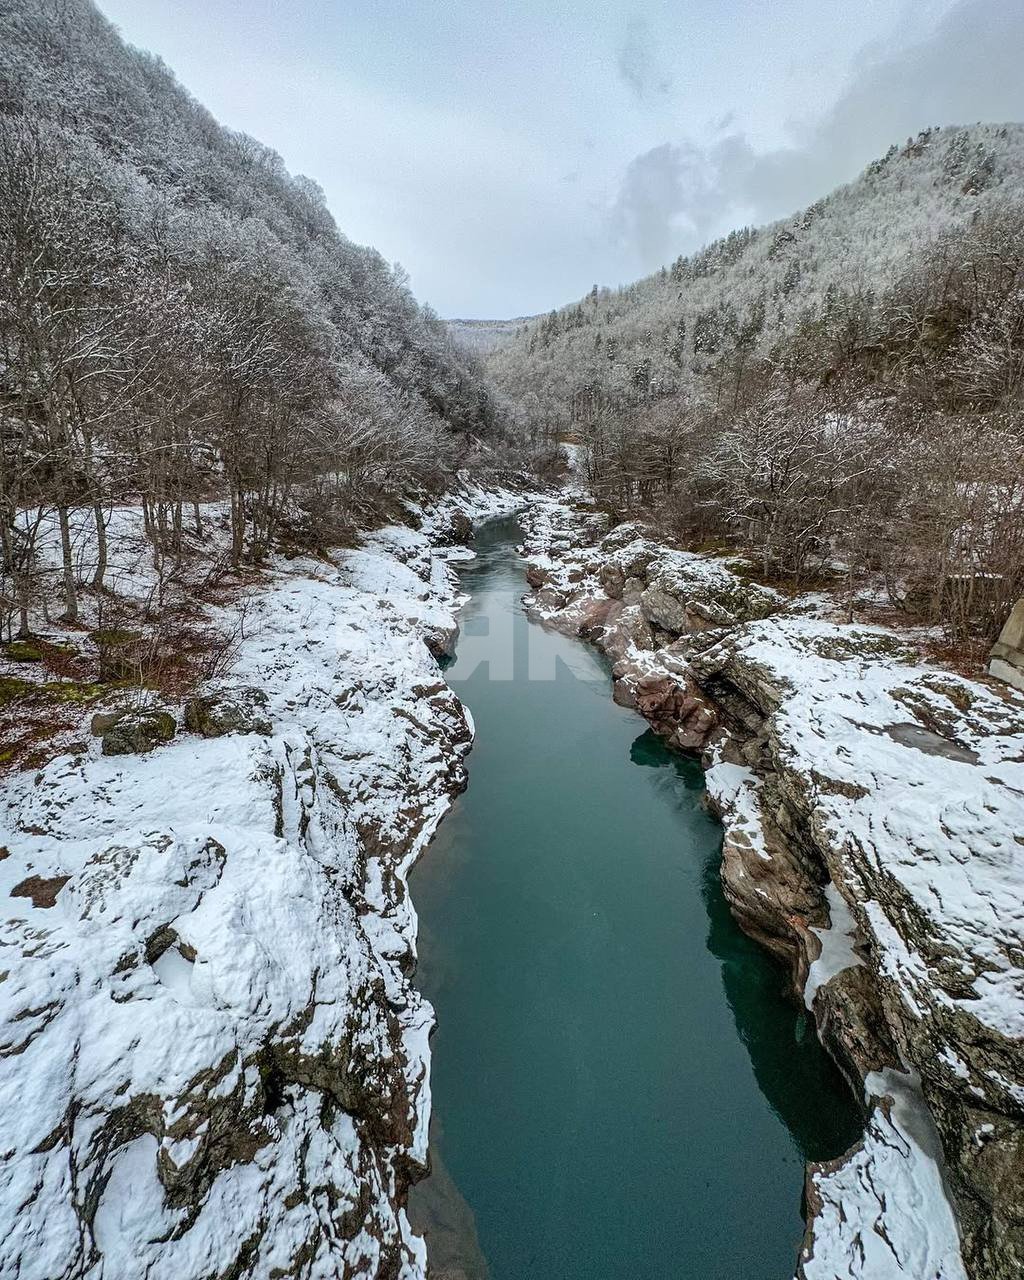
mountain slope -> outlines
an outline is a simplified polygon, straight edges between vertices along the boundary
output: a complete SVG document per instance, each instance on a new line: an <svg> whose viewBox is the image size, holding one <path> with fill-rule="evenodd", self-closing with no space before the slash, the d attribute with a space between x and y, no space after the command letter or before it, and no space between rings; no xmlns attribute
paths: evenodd
<svg viewBox="0 0 1024 1280"><path fill-rule="evenodd" d="M974 661L986 654L1024 588L1024 131L1020 124L929 130L870 166L861 177L799 214L763 229L738 231L647 279L615 292L594 289L588 297L529 326L487 358L497 383L519 405L528 429L541 437L571 431L582 447L578 458L589 487L612 513L651 515L689 546L726 545L751 553L762 577L796 586L840 580L851 598L858 589L918 622L942 626L946 641Z"/></svg>
<svg viewBox="0 0 1024 1280"><path fill-rule="evenodd" d="M458 416L449 398L472 371L447 339L444 323L416 303L403 280L374 249L357 246L338 231L315 182L288 174L279 155L256 140L222 127L178 82L160 58L125 45L114 28L88 0L8 0L0 14L0 113L48 123L75 140L82 149L94 146L130 187L123 196L147 203L162 195L185 220L227 218L252 236L269 236L269 248L282 248L306 270L343 351L350 360L368 362L397 387L414 390L438 412ZM128 219L146 212L121 208ZM472 418L476 404L464 410Z"/></svg>
<svg viewBox="0 0 1024 1280"><path fill-rule="evenodd" d="M754 352L766 352L778 338L793 332L804 313L822 308L833 291L879 292L896 280L913 256L943 232L968 225L978 214L1024 194L1024 125L1006 124L930 130L871 164L859 178L792 217L759 229L743 228L647 278L619 290L596 290L582 300L540 319L492 354L489 365L505 392L520 398L536 394L540 416L569 421L572 394L584 387L601 387L612 397L635 402L638 390L655 398L688 390L726 348L739 344Z"/></svg>
<svg viewBox="0 0 1024 1280"><path fill-rule="evenodd" d="M498 348L512 339L516 333L537 317L522 317L508 320L454 319L447 321L449 331L458 343L467 350L483 355Z"/></svg>
<svg viewBox="0 0 1024 1280"><path fill-rule="evenodd" d="M11 0L0 11L0 402L10 411L0 422L0 520L4 571L14 573L24 631L36 534L16 514L32 506L58 510L66 544L69 512L121 501L145 501L148 519L181 550L181 503L198 503L215 491L231 496L232 562L263 557L283 523L320 545L410 488L436 487L503 433L476 359L453 343L442 320L416 302L401 271L339 232L315 182L288 174L280 157L257 141L222 127L181 87L160 59L128 47L89 0ZM76 615L75 566L69 550L65 557L67 614Z"/></svg>

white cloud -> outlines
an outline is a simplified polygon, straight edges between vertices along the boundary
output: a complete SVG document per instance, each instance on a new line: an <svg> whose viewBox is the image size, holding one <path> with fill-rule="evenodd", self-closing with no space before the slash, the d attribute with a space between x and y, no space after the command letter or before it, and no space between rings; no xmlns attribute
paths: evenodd
<svg viewBox="0 0 1024 1280"><path fill-rule="evenodd" d="M943 19L953 0L902 0L898 19L889 0L850 0L840 8L811 0L776 0L768 7L728 0L626 0L624 8L582 0L527 0L498 8L481 0L411 0L385 7L368 0L308 0L294 6L256 0L98 0L132 41L159 52L218 118L273 145L292 168L318 180L343 231L407 265L417 292L445 314L506 315L540 311L579 296L594 283L623 283L739 223L775 217L816 199L905 135L933 123L1024 117L1024 88L1017 64L1024 41L1024 0L963 0ZM853 66L845 89L839 69Z"/></svg>
<svg viewBox="0 0 1024 1280"><path fill-rule="evenodd" d="M933 125L1024 119L1024 80L1019 71L1024 43L1024 4L1019 0L960 0L939 22L930 35L885 54L876 42L856 59L856 70L832 107L820 119L792 128L793 145L756 153L745 133L737 132L707 146L688 141L665 143L638 155L625 170L612 223L618 235L626 233L643 269L647 271L739 223L768 221L807 205L855 175L890 145Z"/></svg>

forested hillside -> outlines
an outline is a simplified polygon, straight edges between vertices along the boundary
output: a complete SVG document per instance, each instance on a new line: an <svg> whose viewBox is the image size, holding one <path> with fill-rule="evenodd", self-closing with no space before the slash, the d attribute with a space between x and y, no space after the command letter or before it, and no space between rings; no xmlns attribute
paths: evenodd
<svg viewBox="0 0 1024 1280"><path fill-rule="evenodd" d="M535 317L526 317L510 320L451 319L447 322L449 330L460 344L466 349L482 354L492 351L511 340L520 329L532 321Z"/></svg>
<svg viewBox="0 0 1024 1280"><path fill-rule="evenodd" d="M625 289L595 289L585 299L526 326L488 358L499 387L520 404L532 430L540 435L571 432L581 443L589 481L618 511L652 510L690 544L724 543L755 551L764 575L803 583L840 572L856 583L882 579L892 601L914 618L943 623L952 641L970 648L991 639L1024 586L1024 132L1020 125L930 129L871 165L859 179L791 218L761 229L745 228Z"/></svg>
<svg viewBox="0 0 1024 1280"><path fill-rule="evenodd" d="M183 535L202 532L200 499L230 498L231 562L262 558L284 521L294 536L316 543L334 540L391 494L441 484L454 468L487 457L503 430L473 357L454 345L443 322L415 301L401 272L339 232L314 181L289 175L279 156L251 138L222 128L179 84L161 60L128 47L88 0L5 0L0 12L0 528L3 562L3 629L28 629L39 531L60 526L65 616L75 619L84 566L72 543L77 511L91 512L96 549L85 575L95 589L104 586L107 523L112 505L141 502L156 555L181 553Z"/></svg>

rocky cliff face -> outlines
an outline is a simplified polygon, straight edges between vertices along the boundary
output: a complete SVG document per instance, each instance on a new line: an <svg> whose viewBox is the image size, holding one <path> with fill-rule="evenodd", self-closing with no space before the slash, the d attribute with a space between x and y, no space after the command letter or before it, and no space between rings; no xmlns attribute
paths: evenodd
<svg viewBox="0 0 1024 1280"><path fill-rule="evenodd" d="M424 517L422 530L387 528L335 561L281 562L255 598L229 684L262 692L256 721L224 725L213 716L144 755L104 756L97 739L6 785L0 806L0 892L7 904L0 981L0 1089L5 1157L0 1178L0 1274L38 1280L62 1277L365 1277L415 1280L425 1274L424 1249L403 1212L408 1183L426 1169L428 1101L428 1038L434 1015L411 983L416 928L405 877L461 783L471 731L432 654L452 642L457 589L440 544L464 535L470 518L513 506L509 497L476 492Z"/></svg>
<svg viewBox="0 0 1024 1280"><path fill-rule="evenodd" d="M747 580L742 563L672 551L632 524L614 528L587 504L539 503L525 521L533 616L595 642L612 660L615 698L639 711L673 746L704 754L710 801L724 820L722 884L739 924L788 966L794 994L813 1012L821 1037L865 1102L867 1121L863 1143L840 1162L808 1170L809 1227L798 1270L804 1278L908 1276L1008 1280L1024 1271L1024 698L923 665L895 632L830 622L822 601L792 601Z"/></svg>

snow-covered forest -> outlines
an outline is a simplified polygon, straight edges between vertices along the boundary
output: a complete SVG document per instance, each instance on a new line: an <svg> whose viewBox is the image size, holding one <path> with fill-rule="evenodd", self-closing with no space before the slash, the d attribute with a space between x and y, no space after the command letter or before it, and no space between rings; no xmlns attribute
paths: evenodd
<svg viewBox="0 0 1024 1280"><path fill-rule="evenodd" d="M518 406L531 433L580 441L589 483L616 512L653 511L691 546L736 545L756 551L765 576L804 585L840 568L852 581L881 578L893 603L913 617L944 625L950 640L969 649L991 642L1024 585L1024 434L1019 413L1024 386L1024 128L1017 125L930 129L873 163L861 177L788 220L760 229L744 228L624 289L595 289L579 302L524 325L488 357L495 381Z"/></svg>
<svg viewBox="0 0 1024 1280"><path fill-rule="evenodd" d="M118 503L141 502L156 559L179 557L188 535L202 536L202 502L223 496L230 501L230 567L264 558L280 530L304 546L337 543L407 490L439 490L457 468L497 472L522 463L528 440L544 461L560 438L581 441L590 485L619 514L646 508L691 545L737 545L756 552L764 576L803 585L832 573L883 582L892 603L920 621L942 624L957 647L982 650L1024 588L1024 452L1017 409L1024 380L1024 132L1018 125L932 129L891 150L857 179L794 217L763 229L743 229L627 288L594 290L582 301L524 324L444 323L413 298L403 272L339 232L314 181L289 175L275 152L216 123L157 57L129 48L88 0L11 0L0 14L0 334L4 406L0 445L0 533L5 575L0 624L5 635L27 633L34 598L42 589L36 545L51 536L62 548L62 614L74 621L81 589L105 586L109 514ZM88 512L93 534L75 544Z"/></svg>
<svg viewBox="0 0 1024 1280"><path fill-rule="evenodd" d="M289 175L278 155L250 137L224 129L179 84L158 57L129 48L88 0L8 0L0 10L0 527L5 574L0 629L25 632L38 590L36 543L51 530L63 546L63 615L74 621L81 586L104 587L110 510L122 502L141 503L156 558L180 556L184 537L202 534L202 500L230 499L230 563L263 558L282 526L303 545L330 544L404 489L437 489L455 468L500 464L503 420L473 357L454 345L442 321L414 300L402 271L339 232L314 181ZM82 512L89 512L94 531L75 544Z"/></svg>
<svg viewBox="0 0 1024 1280"><path fill-rule="evenodd" d="M602 288L542 317L444 320L415 297L406 271L338 229L323 191L260 141L219 124L158 56L129 46L92 0L0 0L0 898L5 904L0 992L0 1280L605 1280L786 1274L813 1280L1016 1280L1024 1255L1024 124L928 128L795 217L731 234L629 286ZM563 107L522 69L533 29L450 6L246 5L213 16L251 20L292 88L337 73L322 120L300 101L302 127L348 130L322 175L333 207L434 279L479 274L470 232L505 273L506 314L536 305L526 267L552 270L539 228L562 221L588 254L580 272L543 283L567 295L589 285L592 246L566 193L579 181L530 137ZM617 64L624 154L678 110L657 39L628 14ZM258 50L235 25L223 53L271 105L262 117L204 89L225 119L277 121ZM525 238L503 237L491 175L557 183L550 204L506 201ZM525 90L512 134L459 103L460 78L504 107L507 68ZM594 11L578 22L603 94L615 72ZM411 874L466 785L450 846L433 848L435 889ZM590 99L578 120L580 166L598 170ZM553 85L569 84L573 52L547 36ZM376 201L344 203L364 152ZM469 54L492 23L499 57L487 75ZM344 114L364 95L390 145ZM190 32L220 53L206 0ZM121 15L134 40L165 46Z"/></svg>

